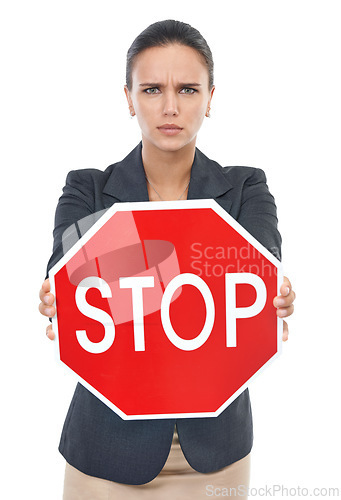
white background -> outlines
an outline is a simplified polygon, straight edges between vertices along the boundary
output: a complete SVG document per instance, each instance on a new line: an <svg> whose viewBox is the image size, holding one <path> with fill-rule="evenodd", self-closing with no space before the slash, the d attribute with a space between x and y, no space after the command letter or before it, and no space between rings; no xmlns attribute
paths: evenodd
<svg viewBox="0 0 341 500"><path fill-rule="evenodd" d="M214 54L216 91L212 104L211 119L206 119L196 144L206 155L225 165L250 165L264 169L278 206L279 226L283 239L283 263L297 293L296 312L290 323L290 340L283 347L282 356L251 385L255 429L251 484L253 488L277 485L289 488L339 487L341 493L340 466L340 333L339 211L341 100L340 52L341 40L339 1L274 0L207 2L118 2L104 0L10 1L0 7L1 84L1 211L2 233L1 256L1 435L2 477L0 489L1 498L61 499L64 461L57 449L61 429L76 381L54 362L53 344L45 338L46 321L38 312L38 293L52 249L52 233L55 208L69 170L90 167L102 169L124 157L141 139L136 119L131 121L123 92L126 51L137 34L153 21L172 18L188 22L202 31ZM260 491L252 497L261 498Z"/></svg>

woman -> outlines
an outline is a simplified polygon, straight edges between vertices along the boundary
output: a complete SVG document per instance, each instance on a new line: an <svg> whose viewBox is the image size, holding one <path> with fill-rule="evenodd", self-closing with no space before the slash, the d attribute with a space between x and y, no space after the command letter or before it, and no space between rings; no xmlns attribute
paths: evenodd
<svg viewBox="0 0 341 500"><path fill-rule="evenodd" d="M206 42L198 31L184 23L169 20L152 24L137 37L128 51L125 92L131 116L136 116L142 133L142 141L124 160L108 167L105 172L91 169L70 172L57 207L54 234L54 251L48 265L49 270L62 256L62 234L67 227L90 214L107 208L117 201L154 201L212 197L265 246L279 258L281 240L277 228L276 207L267 187L264 173L260 170L247 167L222 167L202 154L195 146L197 134L205 117L209 116L214 89L212 54ZM224 411L217 417L207 418L124 421L78 383L64 426L59 449L67 461L64 491L64 499L90 498L94 500L105 498L160 498L206 498L216 488L240 488L238 496L246 498L249 475L250 454L253 436L249 394L247 389ZM273 298L277 313L281 318L292 314L295 295L286 277L279 297ZM48 279L46 279L40 293L42 314L51 317L55 312ZM50 325L47 330L49 339L55 338ZM287 324L282 339L288 339Z"/></svg>

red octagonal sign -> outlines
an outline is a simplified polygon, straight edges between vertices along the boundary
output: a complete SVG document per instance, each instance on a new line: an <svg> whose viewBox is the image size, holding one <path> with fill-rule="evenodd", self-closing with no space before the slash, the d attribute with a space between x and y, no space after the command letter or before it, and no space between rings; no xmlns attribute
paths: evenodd
<svg viewBox="0 0 341 500"><path fill-rule="evenodd" d="M281 263L212 199L165 202L116 203L97 220L50 271L51 290L56 296L56 314L53 320L59 359L77 375L81 383L124 419L137 419L217 416L244 390L252 378L280 353L283 320L278 319L272 303L282 281ZM83 224L80 220L77 225L78 233Z"/></svg>

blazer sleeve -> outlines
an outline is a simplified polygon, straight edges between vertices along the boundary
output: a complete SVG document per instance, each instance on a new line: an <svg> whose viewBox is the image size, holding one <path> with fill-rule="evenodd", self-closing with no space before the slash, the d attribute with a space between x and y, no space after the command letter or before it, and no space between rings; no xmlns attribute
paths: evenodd
<svg viewBox="0 0 341 500"><path fill-rule="evenodd" d="M237 221L280 261L281 259L281 246L282 240L278 228L277 210L274 198L268 188L266 176L262 169L256 168L246 167L246 175L244 179L243 186L240 196L240 206Z"/></svg>
<svg viewBox="0 0 341 500"><path fill-rule="evenodd" d="M87 170L73 170L68 173L62 195L59 200L56 208L53 235L53 253L47 264L46 277L47 279L49 271L64 255L63 240L63 235L65 231L76 222L94 213L94 196L93 189L91 185L91 177L84 174Z"/></svg>

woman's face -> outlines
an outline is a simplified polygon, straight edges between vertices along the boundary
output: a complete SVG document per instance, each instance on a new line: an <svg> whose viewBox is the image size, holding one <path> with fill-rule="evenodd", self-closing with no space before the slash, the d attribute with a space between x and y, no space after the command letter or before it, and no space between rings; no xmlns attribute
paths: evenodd
<svg viewBox="0 0 341 500"><path fill-rule="evenodd" d="M171 44L165 47L155 47L146 49L137 56L134 63L132 73L132 87L130 92L125 86L126 94L130 110L135 113L142 132L143 144L147 142L157 148L164 151L176 151L191 143L195 144L196 137L209 108L214 89L209 90L209 77L207 67L202 57L195 49L182 45Z"/></svg>

